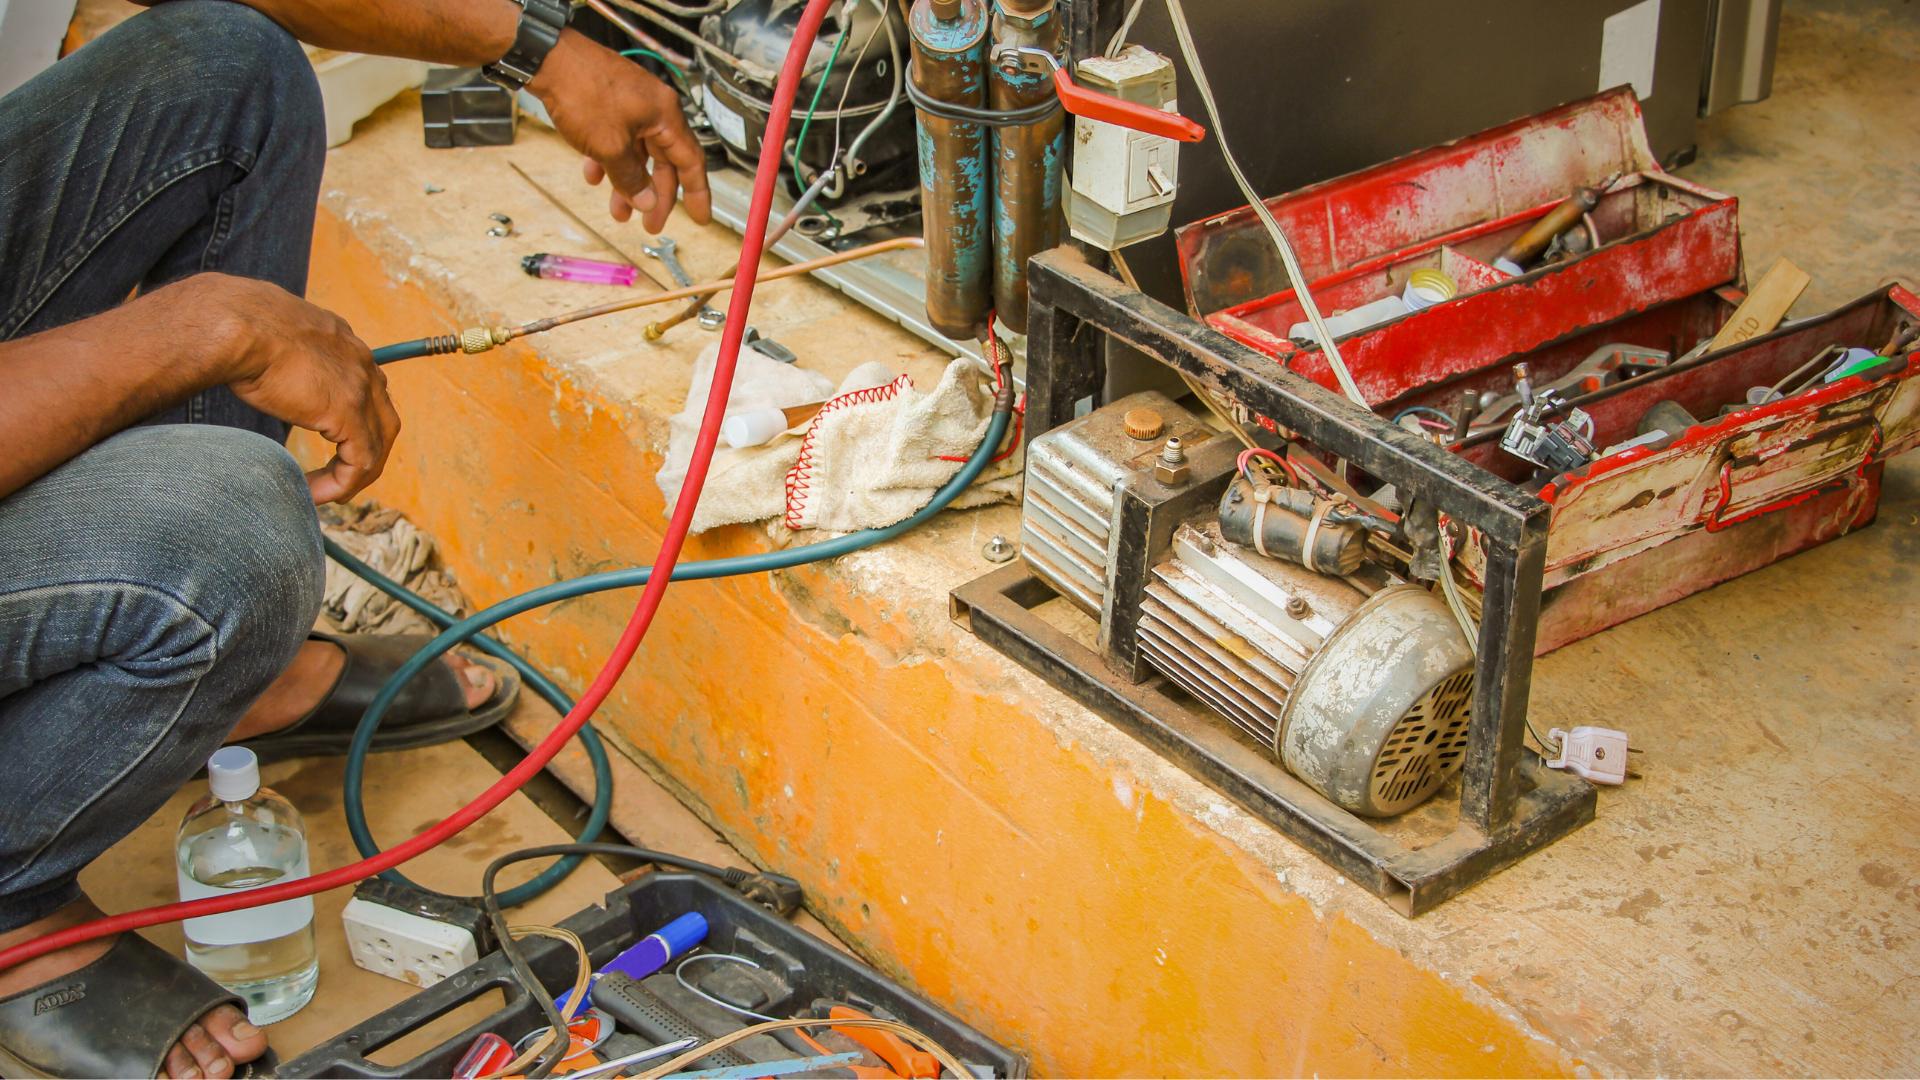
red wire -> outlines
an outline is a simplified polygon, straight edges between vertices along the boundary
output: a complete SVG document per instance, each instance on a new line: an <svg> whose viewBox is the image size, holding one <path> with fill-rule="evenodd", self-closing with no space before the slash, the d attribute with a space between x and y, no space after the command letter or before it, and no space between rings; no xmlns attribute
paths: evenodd
<svg viewBox="0 0 1920 1080"><path fill-rule="evenodd" d="M612 690L643 639L658 609L687 535L717 441L746 324L779 169L780 155L804 63L832 0L807 0L777 85L755 181L736 278L750 284L733 292L707 405L687 473L647 585L611 656L569 714L526 758L474 800L432 828L376 856L303 879L229 895L156 906L90 921L0 951L0 970L84 942L153 925L266 905L349 885L392 868L444 842L491 811L541 770L589 719Z"/></svg>
<svg viewBox="0 0 1920 1080"><path fill-rule="evenodd" d="M1300 475L1292 464L1281 455L1274 451L1263 448L1249 448L1240 453L1237 460L1237 468L1243 472L1247 469L1249 461L1256 457L1263 458L1273 461L1287 474L1293 486L1302 486Z"/></svg>

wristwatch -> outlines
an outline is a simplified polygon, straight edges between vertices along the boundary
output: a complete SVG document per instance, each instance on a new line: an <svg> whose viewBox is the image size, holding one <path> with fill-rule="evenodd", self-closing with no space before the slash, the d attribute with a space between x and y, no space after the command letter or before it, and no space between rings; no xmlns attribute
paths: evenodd
<svg viewBox="0 0 1920 1080"><path fill-rule="evenodd" d="M504 57L481 68L483 76L511 91L518 91L533 79L568 23L571 7L569 0L518 0L522 7L514 42Z"/></svg>

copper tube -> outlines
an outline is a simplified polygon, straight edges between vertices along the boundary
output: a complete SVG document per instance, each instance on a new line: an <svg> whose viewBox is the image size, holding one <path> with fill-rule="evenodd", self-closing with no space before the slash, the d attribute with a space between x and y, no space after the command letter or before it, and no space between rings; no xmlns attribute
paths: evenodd
<svg viewBox="0 0 1920 1080"><path fill-rule="evenodd" d="M992 300L990 284L991 248L989 137L982 125L946 119L916 108L923 228L927 246L926 303L929 322L940 333L954 340L976 339L982 334ZM985 0L917 0L909 20L914 87L930 99L979 109L986 105L986 46L990 15Z"/></svg>
<svg viewBox="0 0 1920 1080"><path fill-rule="evenodd" d="M1062 236L1061 187L1065 123L1064 112L1056 111L1046 118L1024 126L993 128L992 154L995 177L993 213L993 301L996 319L1024 334L1027 329L1027 263L1033 255L1059 245ZM1030 15L1014 15L1003 6L992 18L992 45L1038 48L1058 55L1063 23L1050 0L1046 0ZM989 64L989 106L998 111L1032 106L1056 95L1050 74Z"/></svg>
<svg viewBox="0 0 1920 1080"><path fill-rule="evenodd" d="M625 299L563 313L504 329L503 341L543 332L568 324L632 309L686 299L703 294L712 294L731 289L735 283L727 278L693 285L647 296ZM822 269L893 251L921 248L925 245L920 237L899 237L762 272L755 281L763 282L804 275Z"/></svg>

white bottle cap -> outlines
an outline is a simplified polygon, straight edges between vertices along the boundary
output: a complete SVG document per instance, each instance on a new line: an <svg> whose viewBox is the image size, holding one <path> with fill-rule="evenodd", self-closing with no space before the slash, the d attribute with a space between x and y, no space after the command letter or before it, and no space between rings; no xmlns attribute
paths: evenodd
<svg viewBox="0 0 1920 1080"><path fill-rule="evenodd" d="M727 416L723 421L721 432L729 448L742 448L759 446L771 441L788 427L783 410L776 408L767 407L747 410Z"/></svg>
<svg viewBox="0 0 1920 1080"><path fill-rule="evenodd" d="M251 798L260 788L259 762L254 752L244 747L230 746L216 751L210 758L207 765L209 788L214 797L224 802L238 802Z"/></svg>

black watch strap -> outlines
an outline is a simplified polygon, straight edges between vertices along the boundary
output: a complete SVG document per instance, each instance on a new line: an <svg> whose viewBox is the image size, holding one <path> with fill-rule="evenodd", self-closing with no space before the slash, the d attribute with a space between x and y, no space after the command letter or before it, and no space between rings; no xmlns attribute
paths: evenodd
<svg viewBox="0 0 1920 1080"><path fill-rule="evenodd" d="M569 0L519 0L522 6L514 43L505 56L481 69L484 76L499 84L516 91L524 87L535 75L557 42L568 21L571 7Z"/></svg>

